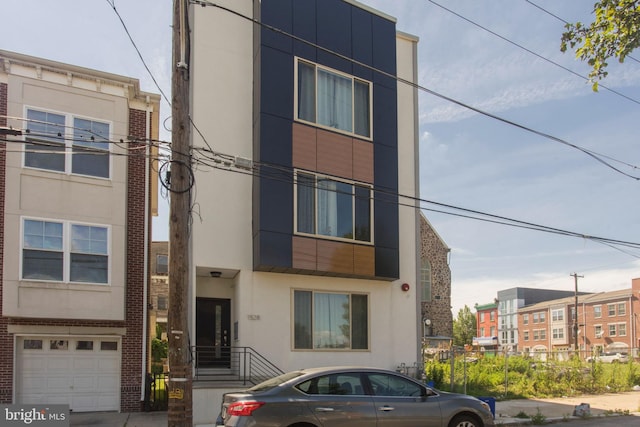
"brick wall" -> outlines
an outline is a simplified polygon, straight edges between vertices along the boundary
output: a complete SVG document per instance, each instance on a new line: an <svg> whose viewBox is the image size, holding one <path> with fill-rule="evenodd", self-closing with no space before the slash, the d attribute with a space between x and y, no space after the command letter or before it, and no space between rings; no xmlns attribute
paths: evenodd
<svg viewBox="0 0 640 427"><path fill-rule="evenodd" d="M127 250L126 311L125 318L126 334L123 338L122 347L121 382L121 411L125 412L138 411L142 410L141 399L141 393L143 381L141 369L142 361L143 339L144 335L143 331L145 307L148 302L145 298L144 290L145 282L145 263L148 247L145 241L145 230L150 234L151 230L145 218L145 211L146 195L145 191L146 173L146 152L140 147L146 147L144 142L129 143L129 152L127 174L128 189L127 194ZM146 136L145 128L146 120L146 112L132 109L129 113L129 135L143 140Z"/></svg>
<svg viewBox="0 0 640 427"><path fill-rule="evenodd" d="M6 142L0 139L0 403L3 404L11 403L12 398L13 370L13 339L7 332L8 319L2 316L2 287L4 282L3 272L4 236L5 188L6 166ZM8 86L4 83L0 83L0 126L6 126L6 122L8 95Z"/></svg>
<svg viewBox="0 0 640 427"><path fill-rule="evenodd" d="M431 281L432 285L431 294L431 302L422 302L422 317L432 320L433 329L432 334L451 337L453 334L453 318L451 310L451 274L448 262L449 249L444 243L426 219L421 215L420 235L421 237L421 250L420 259L428 259L431 265Z"/></svg>

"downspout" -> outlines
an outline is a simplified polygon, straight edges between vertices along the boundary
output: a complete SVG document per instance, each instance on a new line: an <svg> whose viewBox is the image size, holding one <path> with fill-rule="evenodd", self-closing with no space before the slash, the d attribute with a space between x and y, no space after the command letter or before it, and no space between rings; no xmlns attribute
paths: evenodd
<svg viewBox="0 0 640 427"><path fill-rule="evenodd" d="M145 114L145 177L144 230L144 243L145 247L144 254L144 265L143 269L144 273L143 285L143 312L142 353L141 368L143 383L141 390L141 401L144 401L145 397L146 373L148 341L148 289L149 282L148 277L149 271L148 267L150 246L149 241L149 228L150 224L149 217L149 211L150 197L149 192L151 187L150 182L150 149L151 145L150 140L150 112L149 108L150 100L147 94L146 101L147 106Z"/></svg>
<svg viewBox="0 0 640 427"><path fill-rule="evenodd" d="M419 102L417 89L413 89L414 133L414 153L416 154L414 160L414 184L416 199L415 219L417 235L416 242L416 254L415 256L416 268L417 315L417 326L416 331L418 336L417 355L417 362L420 363L420 368L416 374L419 374L426 378L423 374L425 368L424 360L423 339L425 335L425 327L422 310L422 296L421 275L422 261L421 256L422 242L421 223L420 197L419 140ZM412 43L412 58L413 66L412 75L412 80L417 83L418 81L418 66L417 41Z"/></svg>
<svg viewBox="0 0 640 427"><path fill-rule="evenodd" d="M635 341L635 322L633 322L634 317L633 314L633 291L632 293L629 297L629 323L631 326L631 336L629 344L629 350L630 352L628 356L633 357L633 352Z"/></svg>
<svg viewBox="0 0 640 427"><path fill-rule="evenodd" d="M587 331L586 310L586 305L583 298L583 346L582 353L584 358L587 354L586 340L587 338Z"/></svg>

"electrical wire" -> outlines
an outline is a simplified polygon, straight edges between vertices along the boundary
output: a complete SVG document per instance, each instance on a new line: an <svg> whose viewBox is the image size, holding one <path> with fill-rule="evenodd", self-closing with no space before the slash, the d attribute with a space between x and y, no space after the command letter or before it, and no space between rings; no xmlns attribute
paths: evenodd
<svg viewBox="0 0 640 427"><path fill-rule="evenodd" d="M171 107L171 102L162 89L150 69L136 44L131 35L128 28L120 14L115 5L115 0L105 0L109 4L120 21L128 37L140 59L142 63L156 87L161 94L166 103Z"/></svg>
<svg viewBox="0 0 640 427"><path fill-rule="evenodd" d="M283 30L264 23L254 18L249 17L226 7L219 5L207 0L189 0L194 4L214 7L225 11L274 32L291 38L300 42L377 73L390 78L414 88L485 116L528 132L564 145L577 150L585 154L606 167L620 174L636 181L640 181L640 176L636 176L626 172L609 163L597 152L583 148L558 137L552 135L515 122L472 106L415 83L343 55L339 53L296 36ZM619 160L615 160L627 166L628 164ZM631 165L635 169L639 169L639 166ZM612 157L606 156L607 160Z"/></svg>
<svg viewBox="0 0 640 427"><path fill-rule="evenodd" d="M547 14L553 17L562 22L566 25L571 25L571 23L546 9L533 2L529 0L525 0L526 2L542 11ZM628 58L636 62L640 63L640 60L639 60L634 57L630 55L627 55L626 58Z"/></svg>
<svg viewBox="0 0 640 427"><path fill-rule="evenodd" d="M426 0L434 5L481 29L510 44L519 48L536 57L568 72L588 82L591 80L587 77L582 75L570 69L519 44L489 29L466 17L440 4L433 0ZM598 87L599 87L626 99L639 105L640 105L640 101L599 83Z"/></svg>

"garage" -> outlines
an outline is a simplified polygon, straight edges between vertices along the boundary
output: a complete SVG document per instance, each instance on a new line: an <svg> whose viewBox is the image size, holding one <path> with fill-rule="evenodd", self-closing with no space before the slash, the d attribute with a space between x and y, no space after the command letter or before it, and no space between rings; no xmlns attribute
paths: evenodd
<svg viewBox="0 0 640 427"><path fill-rule="evenodd" d="M16 403L25 404L67 404L73 412L102 411L118 411L120 407L120 366L121 354L119 338L111 337L43 336L18 336L16 342Z"/></svg>

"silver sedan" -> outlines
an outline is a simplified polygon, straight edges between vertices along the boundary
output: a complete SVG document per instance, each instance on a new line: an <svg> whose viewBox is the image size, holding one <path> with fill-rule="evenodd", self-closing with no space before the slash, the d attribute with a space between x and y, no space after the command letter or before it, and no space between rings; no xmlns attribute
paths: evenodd
<svg viewBox="0 0 640 427"><path fill-rule="evenodd" d="M493 416L487 403L470 396L439 391L401 374L383 369L356 367L331 367L296 370L273 378L244 391L224 394L222 409L216 425L228 427L291 427L295 426L318 427L475 427L494 426Z"/></svg>

